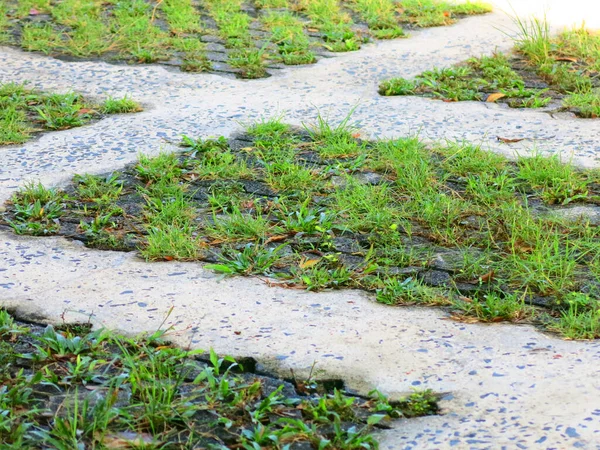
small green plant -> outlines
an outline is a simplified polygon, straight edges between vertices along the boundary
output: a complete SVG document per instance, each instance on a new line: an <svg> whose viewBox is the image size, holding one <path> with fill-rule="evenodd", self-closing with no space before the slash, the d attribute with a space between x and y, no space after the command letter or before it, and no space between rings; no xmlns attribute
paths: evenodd
<svg viewBox="0 0 600 450"><path fill-rule="evenodd" d="M421 283L411 277L402 280L397 278L390 278L383 280L383 287L376 291L376 297L377 301L390 305L397 305L401 304L406 305L414 304L429 305L444 305L449 303L449 299L440 291L430 287L425 286Z"/></svg>
<svg viewBox="0 0 600 450"><path fill-rule="evenodd" d="M140 105L128 96L123 96L125 97L119 98L110 97L104 101L101 111L105 114L114 114L131 113L143 111Z"/></svg>
<svg viewBox="0 0 600 450"><path fill-rule="evenodd" d="M478 320L486 322L507 321L517 321L525 319L532 314L532 310L524 302L524 298L513 294L500 295L496 293L490 292L491 293L481 295L481 298L470 298L460 297L454 302L454 306L464 315L476 317Z"/></svg>
<svg viewBox="0 0 600 450"><path fill-rule="evenodd" d="M219 258L221 262L217 264L210 264L205 267L227 275L236 274L248 275L255 274L266 275L271 273L274 266L281 257L280 253L286 244L271 248L260 247L255 244L250 243L245 246L241 252L231 249L227 249Z"/></svg>
<svg viewBox="0 0 600 450"><path fill-rule="evenodd" d="M572 339L596 339L600 337L600 305L598 301L583 293L571 293L566 298L565 302L567 306L565 310L561 312L559 318L549 320L549 327L554 330L560 333L567 338Z"/></svg>

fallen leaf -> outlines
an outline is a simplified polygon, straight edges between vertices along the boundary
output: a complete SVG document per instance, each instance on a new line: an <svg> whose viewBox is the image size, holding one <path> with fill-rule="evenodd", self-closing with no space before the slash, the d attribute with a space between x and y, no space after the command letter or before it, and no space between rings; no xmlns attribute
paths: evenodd
<svg viewBox="0 0 600 450"><path fill-rule="evenodd" d="M284 240L289 236L287 235L277 235L269 238L265 241L265 245L266 244L273 242L278 242Z"/></svg>
<svg viewBox="0 0 600 450"><path fill-rule="evenodd" d="M39 15L40 13L37 9L33 8L31 8L29 12L29 15Z"/></svg>
<svg viewBox="0 0 600 450"><path fill-rule="evenodd" d="M504 143L516 143L525 140L525 138L515 138L513 139L509 138L505 138L497 136L497 140Z"/></svg>
<svg viewBox="0 0 600 450"><path fill-rule="evenodd" d="M500 99L506 96L506 94L500 93L492 93L487 97L486 102L495 102Z"/></svg>
<svg viewBox="0 0 600 450"><path fill-rule="evenodd" d="M553 355L553 359L557 359L562 358L562 355L560 354L555 354L557 355Z"/></svg>
<svg viewBox="0 0 600 450"><path fill-rule="evenodd" d="M450 17L451 15L451 13L447 11L444 11L443 14L445 17Z"/></svg>
<svg viewBox="0 0 600 450"><path fill-rule="evenodd" d="M172 261L174 258L171 256L166 256L165 255L164 260L168 261Z"/></svg>
<svg viewBox="0 0 600 450"><path fill-rule="evenodd" d="M361 137L361 136L360 132L355 132L357 133L354 133L353 132L352 137L356 139Z"/></svg>
<svg viewBox="0 0 600 450"><path fill-rule="evenodd" d="M578 62L578 59L573 57L559 57L554 59L557 61L575 62Z"/></svg>
<svg viewBox="0 0 600 450"><path fill-rule="evenodd" d="M310 259L300 262L299 267L302 269L306 269L314 266L320 262L320 259Z"/></svg>
<svg viewBox="0 0 600 450"><path fill-rule="evenodd" d="M486 282L488 283L492 281L494 277L494 270L491 270L491 271L487 273L479 278L482 282Z"/></svg>
<svg viewBox="0 0 600 450"><path fill-rule="evenodd" d="M234 334L237 335L241 335L241 331L234 331Z"/></svg>
<svg viewBox="0 0 600 450"><path fill-rule="evenodd" d="M514 249L522 253L529 253L533 251L533 248L530 246L518 244L516 245L515 245Z"/></svg>
<svg viewBox="0 0 600 450"><path fill-rule="evenodd" d="M82 108L76 113L79 115L95 113L96 111L92 109L86 108Z"/></svg>

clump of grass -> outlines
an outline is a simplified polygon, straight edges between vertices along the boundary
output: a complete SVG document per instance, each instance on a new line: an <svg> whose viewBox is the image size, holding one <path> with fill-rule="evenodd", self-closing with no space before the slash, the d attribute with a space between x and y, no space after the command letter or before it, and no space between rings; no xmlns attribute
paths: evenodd
<svg viewBox="0 0 600 450"><path fill-rule="evenodd" d="M349 5L355 10L368 25L371 32L376 38L383 39L392 39L405 36L404 30L398 25L399 19L396 14L396 4L390 0L357 0Z"/></svg>
<svg viewBox="0 0 600 450"><path fill-rule="evenodd" d="M349 15L343 12L339 4L336 0L302 0L298 2L298 7L303 13L307 15L314 27L320 30L325 41L324 47L333 52L342 52L358 50L360 47L360 38L353 30L351 26L352 21Z"/></svg>
<svg viewBox="0 0 600 450"><path fill-rule="evenodd" d="M379 92L383 96L400 95L421 95L453 101L467 101L472 100L505 103L514 108L545 108L553 101L562 103L562 109L573 111L578 116L584 118L596 118L600 112L600 96L597 84L591 74L600 69L600 37L594 35L584 28L576 28L554 36L550 35L549 27L545 19L524 20L515 18L519 32L515 39L515 55L496 54L491 57L472 58L462 65L424 72L412 80L401 78L393 78L380 83ZM524 78L539 78L539 84L548 83L548 87L527 87Z"/></svg>
<svg viewBox="0 0 600 450"><path fill-rule="evenodd" d="M138 112L142 111L142 107L136 102L127 95L121 98L116 98L110 97L104 101L101 110L104 114L110 114L129 113Z"/></svg>
<svg viewBox="0 0 600 450"><path fill-rule="evenodd" d="M62 130L84 125L94 119L100 118L100 112L108 114L115 112L109 109L128 107L137 104L128 98L122 100L108 99L102 108L87 101L80 95L72 92L63 94L48 93L26 88L24 84L7 83L0 85L0 145L15 144L21 144L29 140L34 133L45 130Z"/></svg>
<svg viewBox="0 0 600 450"><path fill-rule="evenodd" d="M490 4L479 1L468 1L461 3L457 3L440 0L401 0L400 5L403 20L420 27L430 27L448 25L455 22L457 16L483 14L491 12L492 8Z"/></svg>
<svg viewBox="0 0 600 450"><path fill-rule="evenodd" d="M524 298L514 294L502 295L491 292L490 293L481 295L481 298L473 298L460 297L454 301L454 307L462 314L475 317L482 322L490 322L507 321L516 322L533 317L533 309L524 303Z"/></svg>
<svg viewBox="0 0 600 450"><path fill-rule="evenodd" d="M281 58L284 63L289 65L308 64L316 62L315 54L310 50L311 44L309 39L304 30L304 24L296 17L290 13L284 12L272 12L262 17L261 21L271 33L271 41L276 44Z"/></svg>
<svg viewBox="0 0 600 450"><path fill-rule="evenodd" d="M557 319L549 319L549 327L570 339L595 339L600 338L600 305L597 300L584 293L572 293L565 299L566 307Z"/></svg>

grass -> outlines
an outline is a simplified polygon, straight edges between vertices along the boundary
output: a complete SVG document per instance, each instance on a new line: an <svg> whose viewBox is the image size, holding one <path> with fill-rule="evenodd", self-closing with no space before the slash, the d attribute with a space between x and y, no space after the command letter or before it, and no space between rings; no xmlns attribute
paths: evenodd
<svg viewBox="0 0 600 450"><path fill-rule="evenodd" d="M0 310L0 408L0 439L5 449L34 448L157 448L165 446L182 449L206 448L285 448L292 443L308 448L373 449L378 445L373 432L383 419L408 418L438 413L437 396L428 390L416 392L398 401L391 401L376 390L363 398L353 397L338 389L329 390L317 379L287 381L267 375L252 373L253 360L248 359L249 367L244 367L231 357L218 355L213 351L192 350L175 347L168 340L170 329L128 338L104 329L91 330L91 324L66 324L59 327L21 324L4 310Z"/></svg>
<svg viewBox="0 0 600 450"><path fill-rule="evenodd" d="M534 19L528 20L514 19L519 32L515 40L515 49L512 54L498 54L471 59L457 66L423 72L414 79L394 78L381 83L379 89L380 95L422 95L449 101L482 101L504 103L513 108L541 108L553 105L555 110L570 111L582 118L596 118L600 112L600 87L594 75L600 66L600 37L583 28L575 28L551 37L546 20Z"/></svg>
<svg viewBox="0 0 600 450"><path fill-rule="evenodd" d="M490 12L492 9L490 4L479 1L469 1L457 4L453 2L430 0L400 0L400 6L405 21L411 23L419 27L428 27L448 25L455 22L457 16L482 14Z"/></svg>
<svg viewBox="0 0 600 450"><path fill-rule="evenodd" d="M373 291L381 302L394 305L405 304L443 305L451 309L456 319L488 321L525 321L542 325L571 337L594 334L597 306L596 288L600 273L598 230L584 218L576 221L560 216L562 209L571 205L594 206L598 201L600 188L597 172L577 169L558 158L533 154L510 161L468 143L449 143L426 146L416 137L367 142L355 136L360 135L348 117L334 126L321 117L300 131L285 124L280 117L249 124L245 134L230 144L225 138L208 140L183 138L184 154L140 155L139 162L124 171L103 176L79 175L64 192L30 184L12 198L3 219L19 234L63 234L77 237L93 247L138 250L146 260L206 260L224 274L259 274L277 277L281 285L316 290L349 287ZM587 306L572 307L569 298L589 295ZM546 311L531 306L545 304ZM575 333L581 323L582 335ZM70 224L81 222L76 230Z"/></svg>
<svg viewBox="0 0 600 450"><path fill-rule="evenodd" d="M25 84L8 83L0 85L0 145L21 144L29 140L34 133L47 130L62 130L84 125L95 119L101 118L103 114L109 114L141 111L141 107L127 96L123 98L109 98L101 105L96 105L86 100L80 95L72 92L63 94L48 93L26 88Z"/></svg>
<svg viewBox="0 0 600 450"><path fill-rule="evenodd" d="M272 65L278 63L289 65L313 64L322 51L345 52L358 50L369 39L391 39L406 36L402 26L428 26L423 19L433 9L450 15L441 25L453 22L457 17L488 12L484 4L470 2L450 6L442 0L430 0L421 4L407 0L399 4L391 0L259 0L249 2L234 0L208 0L201 2L189 0L164 0L155 5L145 0L110 0L103 3L98 0L0 0L0 42L17 46L28 51L82 58L101 58L108 61L123 61L134 64L164 63L189 72L224 71L245 79L268 77ZM220 45L209 52L205 43L216 39ZM353 13L358 23L350 19Z"/></svg>

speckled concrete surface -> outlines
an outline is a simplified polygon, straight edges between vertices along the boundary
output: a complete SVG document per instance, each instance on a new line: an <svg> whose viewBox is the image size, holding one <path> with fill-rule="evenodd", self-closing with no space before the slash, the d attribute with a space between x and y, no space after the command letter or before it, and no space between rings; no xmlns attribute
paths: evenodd
<svg viewBox="0 0 600 450"><path fill-rule="evenodd" d="M453 323L436 309L390 308L377 304L364 293L352 291L313 293L269 287L258 279L221 279L192 263L144 263L132 254L92 251L72 242L54 238L21 238L0 230L0 303L38 320L81 320L92 314L94 321L128 333L157 328L173 305L167 324L176 325L175 340L236 355L252 355L280 371L308 369L316 359L319 368L346 379L351 387L364 391L374 387L393 395L420 386L450 393L443 402L445 416L408 421L381 435L382 448L404 449L471 448L475 449L520 448L541 449L600 448L600 342L564 342L527 326L501 325L487 326ZM103 172L134 160L139 151L152 153L171 148L181 133L192 136L227 135L239 128L238 121L285 112L288 121L296 123L316 117L316 108L338 120L356 105L355 118L371 136L396 136L417 132L429 139L470 139L507 154L516 147L496 144L496 136L530 138L515 148L526 152L534 144L543 151L559 152L586 165L598 165L600 121L556 119L539 112L510 110L478 103L451 104L419 98L381 98L375 93L378 80L395 75L412 76L435 65L447 65L481 53L510 47L509 39L499 30L511 26L507 17L497 14L464 20L454 27L418 31L411 39L381 43L353 53L319 62L316 66L287 70L277 77L249 82L209 75L198 76L167 71L160 67L132 67L93 63L67 63L0 47L0 82L30 80L33 85L48 89L74 89L93 96L129 94L148 105L146 112L136 115L111 117L87 127L46 135L23 146L0 148L0 199L5 199L26 180L37 179L56 185L78 172Z"/></svg>

